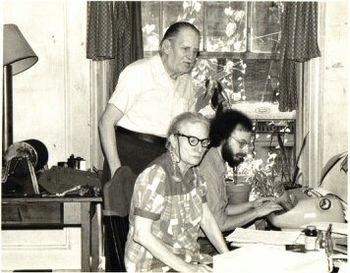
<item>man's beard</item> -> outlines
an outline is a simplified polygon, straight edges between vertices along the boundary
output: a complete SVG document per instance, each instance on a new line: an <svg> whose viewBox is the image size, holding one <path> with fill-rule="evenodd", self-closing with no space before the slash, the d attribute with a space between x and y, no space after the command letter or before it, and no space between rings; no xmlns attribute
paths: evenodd
<svg viewBox="0 0 350 273"><path fill-rule="evenodd" d="M237 153L236 157L232 149L229 145L227 141L225 144L223 144L221 151L222 157L228 164L230 167L234 168L244 161L244 155L240 156Z"/></svg>

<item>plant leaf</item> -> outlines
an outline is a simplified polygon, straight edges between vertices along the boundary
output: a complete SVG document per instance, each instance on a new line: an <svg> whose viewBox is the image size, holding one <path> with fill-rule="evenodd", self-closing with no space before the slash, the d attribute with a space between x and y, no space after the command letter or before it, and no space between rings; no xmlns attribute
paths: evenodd
<svg viewBox="0 0 350 273"><path fill-rule="evenodd" d="M277 137L280 148L281 148L282 158L284 162L281 164L283 164L288 167L286 169L286 177L289 183L291 181L290 164L290 163L287 156L283 141L282 140L281 136L279 132L277 132ZM284 168L285 170L285 167Z"/></svg>
<svg viewBox="0 0 350 273"><path fill-rule="evenodd" d="M319 181L319 186L321 186L323 182L323 181L326 176L337 163L338 161L347 155L347 152L343 152L343 153L338 154L332 157L327 161L326 165L322 168L320 182Z"/></svg>
<svg viewBox="0 0 350 273"><path fill-rule="evenodd" d="M344 159L341 164L341 170L343 170L346 174L348 170L348 155L346 155L346 157Z"/></svg>
<svg viewBox="0 0 350 273"><path fill-rule="evenodd" d="M303 150L306 144L306 142L309 132L304 136L303 140L302 145L298 154L295 164L294 168L293 173L291 184L291 185L295 185L299 172L300 168L299 170L298 164Z"/></svg>

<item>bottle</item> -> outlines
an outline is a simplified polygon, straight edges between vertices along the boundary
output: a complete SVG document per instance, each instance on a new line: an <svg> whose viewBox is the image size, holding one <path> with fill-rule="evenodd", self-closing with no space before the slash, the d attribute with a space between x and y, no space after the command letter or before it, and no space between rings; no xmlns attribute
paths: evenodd
<svg viewBox="0 0 350 273"><path fill-rule="evenodd" d="M326 241L326 232L324 231L318 231L318 234L316 244L316 249L325 249Z"/></svg>
<svg viewBox="0 0 350 273"><path fill-rule="evenodd" d="M307 251L311 251L316 249L316 245L317 237L318 233L316 227L311 225L310 225L306 227L305 234L305 248Z"/></svg>

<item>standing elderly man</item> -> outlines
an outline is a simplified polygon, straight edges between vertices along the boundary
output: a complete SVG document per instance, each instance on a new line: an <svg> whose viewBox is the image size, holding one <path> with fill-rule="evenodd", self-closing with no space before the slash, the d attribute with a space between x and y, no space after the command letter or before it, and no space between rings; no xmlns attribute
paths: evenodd
<svg viewBox="0 0 350 273"><path fill-rule="evenodd" d="M194 111L196 100L190 73L194 67L199 50L200 32L194 25L186 22L177 22L170 26L161 40L159 54L152 57L139 60L126 67L120 75L117 86L108 103L99 123L99 131L102 148L110 170L109 179L121 165L129 165L134 173L138 174L154 159L165 151L165 138L168 127L172 119L181 112Z"/></svg>
<svg viewBox="0 0 350 273"><path fill-rule="evenodd" d="M251 120L241 112L233 110L227 110L216 115L211 122L210 131L210 148L204 157L199 167L200 173L206 182L208 190L207 195L207 199L208 205L217 222L219 227L222 232L231 231L235 228L251 222L257 218L265 216L275 211L281 210L282 207L266 198L259 199L249 202L234 205L228 203L228 199L226 191L225 178L226 169L225 162L229 164L230 167L235 168L242 162L249 151L249 149L253 128Z"/></svg>

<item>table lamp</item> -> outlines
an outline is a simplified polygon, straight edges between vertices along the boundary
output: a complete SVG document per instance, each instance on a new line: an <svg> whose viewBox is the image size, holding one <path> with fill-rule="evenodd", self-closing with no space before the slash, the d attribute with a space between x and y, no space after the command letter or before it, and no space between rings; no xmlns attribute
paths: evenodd
<svg viewBox="0 0 350 273"><path fill-rule="evenodd" d="M13 95L12 76L16 75L26 70L35 64L38 60L38 58L33 50L17 26L13 24L5 24L3 27L3 124L2 147L4 153L13 142Z"/></svg>

